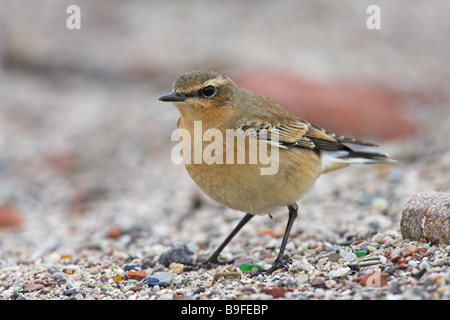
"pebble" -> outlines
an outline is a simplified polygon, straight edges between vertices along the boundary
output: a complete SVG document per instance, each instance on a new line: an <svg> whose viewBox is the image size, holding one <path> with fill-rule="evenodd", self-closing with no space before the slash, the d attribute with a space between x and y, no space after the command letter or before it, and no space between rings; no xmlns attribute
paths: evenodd
<svg viewBox="0 0 450 320"><path fill-rule="evenodd" d="M341 256L344 262L352 262L356 260L357 259L357 255L354 253L350 247L345 247L341 249L339 253Z"/></svg>
<svg viewBox="0 0 450 320"><path fill-rule="evenodd" d="M384 235L382 233L378 233L372 237L371 241L379 244L382 244L384 239Z"/></svg>
<svg viewBox="0 0 450 320"><path fill-rule="evenodd" d="M423 268L419 270L420 269L418 269L414 271L411 271L411 276L418 279L422 277L425 273L428 270L425 268Z"/></svg>
<svg viewBox="0 0 450 320"><path fill-rule="evenodd" d="M381 264L385 264L387 260L386 259L384 256L367 256L363 258L362 258L360 263L359 264L360 267L366 267L368 266Z"/></svg>
<svg viewBox="0 0 450 320"><path fill-rule="evenodd" d="M146 271L142 270L138 270L136 271L128 271L127 276L130 279L139 281L143 279L147 276Z"/></svg>
<svg viewBox="0 0 450 320"><path fill-rule="evenodd" d="M421 269L430 269L434 266L426 259L424 259L420 262L419 267Z"/></svg>
<svg viewBox="0 0 450 320"><path fill-rule="evenodd" d="M431 262L432 266L436 267L440 266L444 266L446 262L444 261L446 260L442 259L438 258L440 259L435 259L435 260Z"/></svg>
<svg viewBox="0 0 450 320"><path fill-rule="evenodd" d="M401 255L404 257L412 256L413 254L418 252L418 248L415 246L408 246L407 248L403 249Z"/></svg>
<svg viewBox="0 0 450 320"><path fill-rule="evenodd" d="M170 285L170 283L159 278L153 275L151 275L141 280L141 282L148 285L152 287L154 286L165 287L169 287Z"/></svg>
<svg viewBox="0 0 450 320"><path fill-rule="evenodd" d="M333 278L340 278L348 275L351 274L351 269L348 267L339 267L339 268L330 272L330 276Z"/></svg>
<svg viewBox="0 0 450 320"><path fill-rule="evenodd" d="M169 268L172 272L177 273L182 273L184 270L184 265L180 263L178 263L172 262L169 266Z"/></svg>
<svg viewBox="0 0 450 320"><path fill-rule="evenodd" d="M80 294L84 296L87 295L83 292L77 292L79 291L72 289L68 289L70 290L65 290L63 291L63 295L68 296L74 296Z"/></svg>
<svg viewBox="0 0 450 320"><path fill-rule="evenodd" d="M23 291L26 292L30 292L37 291L43 288L44 286L43 284L31 283L33 284L28 284L24 287Z"/></svg>
<svg viewBox="0 0 450 320"><path fill-rule="evenodd" d="M66 274L62 272L55 272L51 274L50 277L58 281L66 281Z"/></svg>
<svg viewBox="0 0 450 320"><path fill-rule="evenodd" d="M274 298L281 298L285 297L285 292L287 291L282 287L273 287L271 288L262 288L261 287L260 292L270 295Z"/></svg>
<svg viewBox="0 0 450 320"><path fill-rule="evenodd" d="M312 281L311 284L312 286L317 287L324 286L325 284L325 277L320 276L316 276Z"/></svg>
<svg viewBox="0 0 450 320"><path fill-rule="evenodd" d="M183 244L168 250L162 253L159 257L159 262L167 267L173 262L177 263L190 264L194 263L194 256L195 251L194 247L186 244Z"/></svg>
<svg viewBox="0 0 450 320"><path fill-rule="evenodd" d="M342 258L340 254L338 253L331 253L329 257L328 257L331 263L332 262L338 262L340 258L341 259Z"/></svg>
<svg viewBox="0 0 450 320"><path fill-rule="evenodd" d="M309 279L309 275L305 273L301 272L299 273L295 276L295 280L296 280L298 284L303 284L307 283Z"/></svg>
<svg viewBox="0 0 450 320"><path fill-rule="evenodd" d="M126 271L130 271L143 270L144 268L142 264L138 262L133 262L135 263L125 264L122 268Z"/></svg>

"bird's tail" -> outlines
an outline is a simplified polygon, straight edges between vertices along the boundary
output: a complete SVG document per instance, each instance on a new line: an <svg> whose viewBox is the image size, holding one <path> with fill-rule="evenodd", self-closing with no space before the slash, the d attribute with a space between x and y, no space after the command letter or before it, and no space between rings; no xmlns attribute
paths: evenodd
<svg viewBox="0 0 450 320"><path fill-rule="evenodd" d="M368 151L364 151L348 149L349 150L326 151L322 151L322 167L324 172L332 171L349 165L353 163L367 164L371 164L391 162L396 162L394 159L390 158L387 154L375 152Z"/></svg>

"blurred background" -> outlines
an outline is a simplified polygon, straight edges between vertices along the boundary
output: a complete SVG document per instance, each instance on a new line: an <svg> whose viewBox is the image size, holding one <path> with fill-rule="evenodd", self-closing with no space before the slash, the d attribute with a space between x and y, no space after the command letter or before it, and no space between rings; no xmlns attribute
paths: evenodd
<svg viewBox="0 0 450 320"><path fill-rule="evenodd" d="M387 218L377 224L395 230L401 209L412 194L422 190L448 190L450 175L449 130L450 74L450 2L442 0L410 2L381 0L301 1L162 1L156 0L110 1L66 0L14 1L0 0L0 235L4 252L31 245L33 256L51 248L64 245L71 248L128 234L126 242L133 238L133 232L144 232L147 245L189 242L198 245L206 243L205 235L226 234L241 213L230 212L206 199L189 178L183 166L171 164L170 153L175 143L169 139L179 116L175 107L158 101L158 97L169 92L178 75L194 69L209 68L229 76L242 86L272 98L296 115L333 132L378 142L402 163L394 167L351 169L345 173L334 173L318 184L306 204L306 215L313 223L327 220L326 212L347 212L356 203L382 212ZM366 8L373 3L381 8L381 30L368 30ZM81 10L81 30L68 30L67 6L77 4ZM332 225L341 234L352 227L343 222ZM315 206L336 194L328 209ZM210 211L223 212L218 220L212 219ZM304 219L299 228L308 227ZM354 182L362 176L365 182Z"/></svg>

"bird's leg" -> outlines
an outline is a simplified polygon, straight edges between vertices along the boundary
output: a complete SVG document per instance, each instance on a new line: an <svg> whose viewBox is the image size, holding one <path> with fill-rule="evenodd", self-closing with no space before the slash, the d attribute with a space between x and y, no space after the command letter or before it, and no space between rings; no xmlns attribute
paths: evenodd
<svg viewBox="0 0 450 320"><path fill-rule="evenodd" d="M284 234L279 252L273 264L270 268L265 270L261 270L257 272L252 274L252 276L257 275L263 273L271 274L276 270L282 268L286 268L287 260L283 261L284 251L294 222L297 216L298 208L297 204L288 205L289 212L289 216L285 232Z"/></svg>
<svg viewBox="0 0 450 320"><path fill-rule="evenodd" d="M223 242L206 261L203 262L198 266L202 267L207 268L207 269L212 267L213 265L220 264L232 263L234 261L220 262L219 262L218 258L221 252L232 239L240 230L254 215L247 213L233 230Z"/></svg>

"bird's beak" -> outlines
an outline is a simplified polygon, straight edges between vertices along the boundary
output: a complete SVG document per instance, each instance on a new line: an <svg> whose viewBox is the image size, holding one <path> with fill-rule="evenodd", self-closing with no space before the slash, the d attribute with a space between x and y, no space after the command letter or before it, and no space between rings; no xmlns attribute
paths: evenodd
<svg viewBox="0 0 450 320"><path fill-rule="evenodd" d="M169 102L181 102L186 100L186 96L184 94L176 92L172 92L172 93L163 96L159 98L160 101Z"/></svg>

